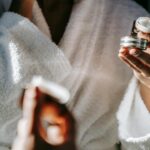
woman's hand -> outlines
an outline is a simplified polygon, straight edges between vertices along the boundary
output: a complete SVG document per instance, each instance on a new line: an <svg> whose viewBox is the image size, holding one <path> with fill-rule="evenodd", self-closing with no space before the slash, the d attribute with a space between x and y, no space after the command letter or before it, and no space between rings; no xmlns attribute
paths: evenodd
<svg viewBox="0 0 150 150"><path fill-rule="evenodd" d="M145 51L139 50L141 49L135 48L131 49L125 48L122 47L119 52L119 55L120 59L133 69L134 74L139 81L140 85L141 94L144 101L148 109L150 110L150 77L150 45L148 45L148 47ZM138 37L141 38L148 40L149 43L150 41L150 34L142 33L143 32L138 32Z"/></svg>

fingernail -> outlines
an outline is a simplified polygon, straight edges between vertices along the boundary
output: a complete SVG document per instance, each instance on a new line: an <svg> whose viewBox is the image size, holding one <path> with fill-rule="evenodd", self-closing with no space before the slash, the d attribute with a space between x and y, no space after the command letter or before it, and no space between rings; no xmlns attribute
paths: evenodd
<svg viewBox="0 0 150 150"><path fill-rule="evenodd" d="M124 48L122 48L118 51L121 53L125 52L127 50Z"/></svg>
<svg viewBox="0 0 150 150"><path fill-rule="evenodd" d="M120 49L119 52L121 52L121 53L125 51L125 49Z"/></svg>
<svg viewBox="0 0 150 150"><path fill-rule="evenodd" d="M121 57L124 55L121 53L119 53L118 56Z"/></svg>
<svg viewBox="0 0 150 150"><path fill-rule="evenodd" d="M135 49L130 49L129 54L132 55L138 55L139 54L139 50Z"/></svg>

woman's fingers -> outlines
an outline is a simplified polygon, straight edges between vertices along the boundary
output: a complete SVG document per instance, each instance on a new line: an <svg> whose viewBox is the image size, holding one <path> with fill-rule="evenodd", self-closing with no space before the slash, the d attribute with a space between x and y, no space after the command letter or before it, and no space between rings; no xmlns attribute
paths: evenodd
<svg viewBox="0 0 150 150"><path fill-rule="evenodd" d="M127 64L128 62L128 66L129 65L135 70L139 72L144 76L145 76L149 77L150 75L150 68L147 64L146 66L144 62L143 64L143 61L140 60L136 57L130 54L129 53L127 50L128 49L124 49L124 48L120 50L119 57L123 59Z"/></svg>
<svg viewBox="0 0 150 150"><path fill-rule="evenodd" d="M123 55L121 53L118 55L120 59L124 62L130 67L136 71L136 72L141 73L141 71L133 64Z"/></svg>
<svg viewBox="0 0 150 150"><path fill-rule="evenodd" d="M150 67L150 54L144 52L138 49L131 49L129 52L129 53L138 59L146 65Z"/></svg>

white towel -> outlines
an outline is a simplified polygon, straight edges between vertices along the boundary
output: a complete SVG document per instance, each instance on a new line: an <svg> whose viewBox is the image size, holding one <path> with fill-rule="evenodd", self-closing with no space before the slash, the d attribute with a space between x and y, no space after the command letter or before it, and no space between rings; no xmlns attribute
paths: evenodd
<svg viewBox="0 0 150 150"><path fill-rule="evenodd" d="M71 99L68 105L76 118L77 122L77 142L79 150L115 150L115 143L118 142L117 129L117 124L115 116L118 106L122 98L125 89L131 77L131 73L123 63L117 57L119 46L120 37L129 33L132 25L133 20L140 16L148 15L148 13L132 0L77 0L74 4L70 18L64 34L58 46L48 40L43 34L28 21L14 14L5 14L0 22L2 27L1 44L0 66L4 70L0 76L1 91L0 98L0 113L2 117L0 119L0 141L7 144L6 142L11 143L14 137L14 132L18 118L19 111L16 107L16 101L19 94L20 87L23 87L24 83L30 79L33 74L42 74L46 79L50 79L61 83L68 88L71 94ZM16 50L11 43L11 47L13 46L12 53L8 46L12 41L20 49L17 49L17 59L13 60L19 60L20 67L13 69L12 56L10 60L10 55L14 54ZM65 58L65 55L69 60L72 66L72 68ZM19 61L15 61L16 64Z"/></svg>
<svg viewBox="0 0 150 150"><path fill-rule="evenodd" d="M21 114L17 105L18 99L22 89L26 84L26 83L30 81L33 75L41 75L46 79L51 80L57 82L61 82L69 73L71 68L70 64L65 57L61 50L57 48L55 44L53 43L42 33L28 20L16 14L12 13L5 13L0 20L0 71L0 130L0 145L10 145L15 136L16 128L16 124Z"/></svg>

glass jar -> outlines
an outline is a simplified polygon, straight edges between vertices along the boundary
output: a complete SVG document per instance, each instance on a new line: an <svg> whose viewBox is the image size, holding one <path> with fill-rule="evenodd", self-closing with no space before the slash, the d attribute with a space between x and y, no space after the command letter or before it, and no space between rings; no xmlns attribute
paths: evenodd
<svg viewBox="0 0 150 150"><path fill-rule="evenodd" d="M122 37L120 41L120 45L121 47L134 48L138 48L142 50L143 50L147 49L148 43L148 41L147 40L134 37L130 36L124 36L126 37Z"/></svg>

